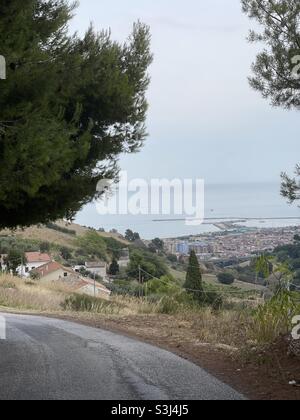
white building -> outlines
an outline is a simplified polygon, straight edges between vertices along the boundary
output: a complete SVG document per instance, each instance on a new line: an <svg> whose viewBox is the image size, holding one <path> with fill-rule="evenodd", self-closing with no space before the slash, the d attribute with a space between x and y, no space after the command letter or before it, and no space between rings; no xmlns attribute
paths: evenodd
<svg viewBox="0 0 300 420"><path fill-rule="evenodd" d="M120 268L127 268L130 262L130 255L129 250L128 248L124 248L121 252L120 259L119 257L118 264Z"/></svg>
<svg viewBox="0 0 300 420"><path fill-rule="evenodd" d="M71 277L75 274L72 269L66 268L60 264L54 261L51 261L35 269L35 271L39 276L40 280L52 282L65 280Z"/></svg>
<svg viewBox="0 0 300 420"><path fill-rule="evenodd" d="M70 290L74 289L74 292L104 299L109 299L111 294L110 290L109 290L102 284L89 278L85 278L79 275L72 270L63 266L56 262L52 261L36 269L36 273L40 275L40 281L46 281L52 283L58 282L62 282L70 287Z"/></svg>
<svg viewBox="0 0 300 420"><path fill-rule="evenodd" d="M111 291L107 289L104 285L96 281L95 283L92 279L82 278L82 282L76 287L76 292L79 293L85 294L94 297L96 297L108 300L110 298L111 292Z"/></svg>
<svg viewBox="0 0 300 420"><path fill-rule="evenodd" d="M107 264L104 262L86 262L85 265L85 269L92 274L94 274L100 276L101 278L106 279L107 275Z"/></svg>
<svg viewBox="0 0 300 420"><path fill-rule="evenodd" d="M20 276L25 277L29 277L31 271L40 267L50 262L51 262L51 257L47 254L42 253L38 252L27 252L26 254L25 252L26 261L17 268L17 274Z"/></svg>

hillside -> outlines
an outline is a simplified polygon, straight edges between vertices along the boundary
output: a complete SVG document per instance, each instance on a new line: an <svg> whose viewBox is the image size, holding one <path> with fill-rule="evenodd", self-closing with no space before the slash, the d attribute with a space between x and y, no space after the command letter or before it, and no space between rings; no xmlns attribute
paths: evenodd
<svg viewBox="0 0 300 420"><path fill-rule="evenodd" d="M234 287L241 290L242 291L248 292L253 291L260 291L262 292L267 290L266 287L260 285L256 285L252 283L244 282L237 280L236 279L232 285L225 286L227 285L221 285L217 278L216 274L204 273L202 276L204 282L213 286L221 287L221 288L225 290ZM180 271L170 268L170 273L183 284L185 282L186 276L186 271Z"/></svg>
<svg viewBox="0 0 300 420"><path fill-rule="evenodd" d="M37 226L33 226L28 228L22 229L18 229L13 231L9 230L4 230L0 231L0 236L13 236L18 237L24 239L36 241L46 241L57 244L57 245L64 246L75 249L76 245L74 239L74 238L79 237L84 235L91 230L90 228L81 226L77 224L73 223L67 223L64 221L58 221L54 224L59 227L68 231L64 232L50 228L44 225ZM112 238L124 243L125 247L129 243L120 235L112 233L97 232L100 237L105 238Z"/></svg>

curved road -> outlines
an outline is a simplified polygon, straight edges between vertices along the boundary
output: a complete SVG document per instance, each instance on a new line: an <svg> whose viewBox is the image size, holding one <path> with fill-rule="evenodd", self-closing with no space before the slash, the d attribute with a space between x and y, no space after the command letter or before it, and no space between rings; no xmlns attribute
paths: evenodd
<svg viewBox="0 0 300 420"><path fill-rule="evenodd" d="M242 396L195 365L168 352L117 334L64 321L33 316L0 314L6 318L7 330L7 340L0 340L0 400L8 400L165 400L240 400Z"/></svg>

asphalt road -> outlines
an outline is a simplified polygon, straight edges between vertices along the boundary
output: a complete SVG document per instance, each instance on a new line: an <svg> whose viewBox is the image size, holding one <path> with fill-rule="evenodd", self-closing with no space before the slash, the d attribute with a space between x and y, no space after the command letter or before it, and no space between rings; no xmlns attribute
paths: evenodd
<svg viewBox="0 0 300 420"><path fill-rule="evenodd" d="M171 353L117 334L64 321L31 316L0 314L6 318L7 328L7 340L0 340L0 400L157 400L240 400L242 396L195 365Z"/></svg>

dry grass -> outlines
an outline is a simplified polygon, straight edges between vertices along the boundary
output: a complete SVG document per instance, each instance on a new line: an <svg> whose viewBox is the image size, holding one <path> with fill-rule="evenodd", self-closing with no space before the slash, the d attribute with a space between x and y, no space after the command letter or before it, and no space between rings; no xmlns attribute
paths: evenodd
<svg viewBox="0 0 300 420"><path fill-rule="evenodd" d="M67 307L65 313L73 313L76 318L91 318L104 316L117 318L121 320L127 317L135 318L137 320L146 317L154 322L155 318L165 318L170 328L177 326L181 334L187 338L206 343L221 343L229 345L237 345L243 341L246 322L242 315L234 311L224 311L216 312L208 308L193 309L183 306L172 314L164 312L166 304L161 301L152 302L127 296L113 296L110 301L103 304L100 299L98 305L92 305L92 310L76 312ZM4 274L0 279L0 306L12 310L40 311L54 314L63 312L63 304L74 291L64 283L46 283L27 281ZM168 304L167 311L169 311L172 300ZM179 327L185 325L184 330Z"/></svg>
<svg viewBox="0 0 300 420"><path fill-rule="evenodd" d="M74 241L75 237L71 235L51 229L50 229L45 226L33 226L23 229L18 229L13 231L9 230L4 230L0 231L0 235L10 235L29 240L44 241L47 237L47 241L61 246L66 246L70 248L76 248ZM89 229L79 225L75 224L67 224L63 221L57 221L56 224L61 227L71 230L75 231L78 237L86 234L89 230ZM124 244L124 246L128 246L128 242L123 239L119 235L111 233L106 233L98 232L99 236L107 238L112 238L116 239Z"/></svg>
<svg viewBox="0 0 300 420"><path fill-rule="evenodd" d="M64 283L46 283L29 281L3 274L0 278L0 306L6 310L26 311L36 313L40 312L52 315L67 315L77 320L89 320L110 321L121 325L132 333L138 332L142 336L148 328L150 332L155 331L155 335L172 333L178 342L189 342L198 345L224 345L233 348L241 349L247 345L253 346L262 342L260 336L262 327L266 328L265 323L271 332L270 337L264 334L264 342L273 341L278 334L277 330L269 319L261 321L259 317L254 317L251 313L253 302L249 302L246 310L233 305L233 309L225 309L216 311L209 307L191 306L187 304L176 305L171 296L154 302L127 296L112 296L109 301L74 295L72 288Z"/></svg>
<svg viewBox="0 0 300 420"><path fill-rule="evenodd" d="M8 275L2 275L0 278L0 306L15 309L21 310L48 311L56 311L61 309L61 305L65 298L67 291L62 289L63 285L58 285L56 287L46 284L39 284L31 281L25 282L24 280Z"/></svg>
<svg viewBox="0 0 300 420"><path fill-rule="evenodd" d="M225 310L218 312L213 311L209 308L201 308L197 314L191 314L190 317L192 323L191 328L196 331L196 336L199 342L214 344L222 344L235 347L242 347L247 339L250 325L248 317L242 312L231 310Z"/></svg>

